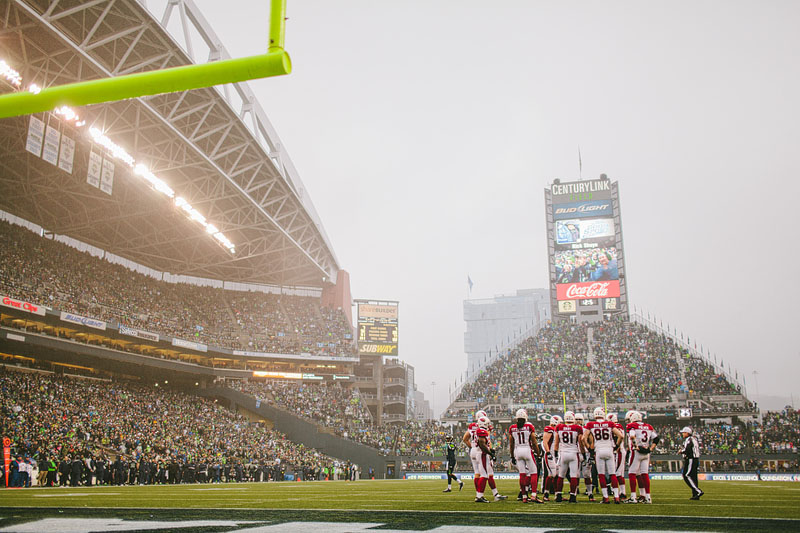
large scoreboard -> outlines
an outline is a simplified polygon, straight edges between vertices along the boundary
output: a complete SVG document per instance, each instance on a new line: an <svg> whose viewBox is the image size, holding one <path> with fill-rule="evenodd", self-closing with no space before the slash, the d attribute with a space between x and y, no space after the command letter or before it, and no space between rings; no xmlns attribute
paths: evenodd
<svg viewBox="0 0 800 533"><path fill-rule="evenodd" d="M359 354L372 354L394 356L398 356L398 301L355 300L358 306L357 319L357 337Z"/></svg>
<svg viewBox="0 0 800 533"><path fill-rule="evenodd" d="M556 179L545 191L552 316L558 320L574 317L580 321L593 321L621 313L627 313L627 297L618 183L610 181L604 174L599 179L565 182Z"/></svg>

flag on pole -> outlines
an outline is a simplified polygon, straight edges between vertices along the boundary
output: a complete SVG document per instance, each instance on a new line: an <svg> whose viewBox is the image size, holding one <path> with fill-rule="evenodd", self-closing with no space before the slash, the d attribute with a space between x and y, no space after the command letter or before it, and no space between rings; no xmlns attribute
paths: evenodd
<svg viewBox="0 0 800 533"><path fill-rule="evenodd" d="M468 284L470 295L474 284L469 275L468 276Z"/></svg>

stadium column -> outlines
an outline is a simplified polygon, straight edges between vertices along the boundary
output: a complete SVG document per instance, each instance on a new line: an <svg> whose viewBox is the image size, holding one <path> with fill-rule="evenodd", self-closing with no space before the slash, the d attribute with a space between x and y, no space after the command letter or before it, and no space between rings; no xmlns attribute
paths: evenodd
<svg viewBox="0 0 800 533"><path fill-rule="evenodd" d="M383 356L379 355L376 358L374 366L376 373L375 378L377 382L377 416L380 424L383 424L384 394L384 381L383 360Z"/></svg>

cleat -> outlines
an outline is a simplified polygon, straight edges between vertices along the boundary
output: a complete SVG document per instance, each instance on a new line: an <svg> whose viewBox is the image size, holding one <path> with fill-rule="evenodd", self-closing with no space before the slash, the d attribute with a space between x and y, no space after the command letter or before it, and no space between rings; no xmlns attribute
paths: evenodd
<svg viewBox="0 0 800 533"><path fill-rule="evenodd" d="M494 500L496 501L500 501L508 499L506 498L508 497L500 494L498 494L494 496Z"/></svg>
<svg viewBox="0 0 800 533"><path fill-rule="evenodd" d="M544 502L540 499L537 497L535 498L533 498L529 499L529 503L538 504L543 504Z"/></svg>
<svg viewBox="0 0 800 533"><path fill-rule="evenodd" d="M577 500L576 495L571 494L569 499L569 503L577 503Z"/></svg>
<svg viewBox="0 0 800 533"><path fill-rule="evenodd" d="M704 492L702 491L700 491L697 495L698 501L704 494Z"/></svg>
<svg viewBox="0 0 800 533"><path fill-rule="evenodd" d="M476 497L474 501L476 503L489 503L489 501L484 497Z"/></svg>
<svg viewBox="0 0 800 533"><path fill-rule="evenodd" d="M639 496L637 500L638 503L646 503L647 501L646 497L642 496Z"/></svg>
<svg viewBox="0 0 800 533"><path fill-rule="evenodd" d="M555 498L555 502L562 502L563 498L561 493L557 493Z"/></svg>
<svg viewBox="0 0 800 533"><path fill-rule="evenodd" d="M620 504L621 502L619 498L615 498L614 500L614 504Z"/></svg>
<svg viewBox="0 0 800 533"><path fill-rule="evenodd" d="M461 492L464 486L464 485L463 481L459 481L459 492Z"/></svg>
<svg viewBox="0 0 800 533"><path fill-rule="evenodd" d="M543 500L543 502L549 502L550 500L549 495L544 495Z"/></svg>
<svg viewBox="0 0 800 533"><path fill-rule="evenodd" d="M449 488L446 489L441 492L445 493L449 493L453 491Z"/></svg>
<svg viewBox="0 0 800 533"><path fill-rule="evenodd" d="M588 500L591 502L594 502L595 500L595 498L593 494L589 494Z"/></svg>
<svg viewBox="0 0 800 533"><path fill-rule="evenodd" d="M635 504L639 502L633 497L632 497L623 501L623 503L630 504Z"/></svg>
<svg viewBox="0 0 800 533"><path fill-rule="evenodd" d="M524 504L528 504L529 502L530 501L526 498L524 498L519 501Z"/></svg>
<svg viewBox="0 0 800 533"><path fill-rule="evenodd" d="M648 504L652 504L652 500L648 498L643 502L641 503Z"/></svg>
<svg viewBox="0 0 800 533"><path fill-rule="evenodd" d="M517 500L520 501L524 501L523 495L521 490L518 494Z"/></svg>
<svg viewBox="0 0 800 533"><path fill-rule="evenodd" d="M691 497L690 496L690 500L700 500L700 496L699 495L695 495Z"/></svg>

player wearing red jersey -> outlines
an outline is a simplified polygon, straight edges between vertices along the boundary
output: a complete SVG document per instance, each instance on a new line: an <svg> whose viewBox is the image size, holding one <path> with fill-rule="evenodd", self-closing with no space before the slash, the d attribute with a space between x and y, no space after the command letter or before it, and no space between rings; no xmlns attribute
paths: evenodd
<svg viewBox="0 0 800 533"><path fill-rule="evenodd" d="M576 497L578 488L579 462L579 454L586 453L582 436L583 431L581 427L575 423L575 417L573 412L569 411L564 414L564 423L558 425L555 429L556 436L555 449L559 454L558 463L558 475L556 487L556 502L562 501L562 495L564 479L568 471L570 476L570 503L577 503Z"/></svg>
<svg viewBox="0 0 800 533"><path fill-rule="evenodd" d="M519 472L519 481L523 503L543 503L537 498L538 478L538 473L533 450L539 451L534 426L528 422L527 412L523 409L519 409L516 414L516 424L512 424L509 428L509 445L512 464L516 465ZM529 484L531 488L531 494L529 500Z"/></svg>
<svg viewBox="0 0 800 533"><path fill-rule="evenodd" d="M613 422L606 421L605 413L602 407L597 407L593 414L595 420L587 423L584 430L584 438L589 448L594 450L599 482L603 497L602 504L609 504L608 481L606 476L610 476L615 505L620 503L618 485L615 474L616 466L614 455L624 437L621 431L614 427Z"/></svg>
<svg viewBox="0 0 800 533"><path fill-rule="evenodd" d="M555 491L555 485L557 473L556 453L554 449L555 443L554 439L555 431L555 427L563 421L560 416L555 415L551 417L549 425L544 428L541 447L544 455L542 462L545 477L542 490L544 494L543 501L549 501L549 494Z"/></svg>
<svg viewBox="0 0 800 533"><path fill-rule="evenodd" d="M659 437L651 425L642 422L642 414L635 410L630 417L631 422L625 427L629 440L632 459L630 464L629 475L631 482L631 497L625 503L652 503L650 492L649 468L650 454L659 441ZM637 501L634 487L637 480L639 484L639 497Z"/></svg>
<svg viewBox="0 0 800 533"><path fill-rule="evenodd" d="M490 466L490 460L491 450L489 447L489 419L483 416L478 419L476 432L478 453L478 470L476 484L477 488L475 502L478 503L488 503L488 500L483 496L488 479L488 474Z"/></svg>
<svg viewBox="0 0 800 533"><path fill-rule="evenodd" d="M477 493L478 490L480 476L479 469L479 454L480 450L477 444L478 437L477 436L478 425L477 423L480 418L484 417L488 418L485 411L481 410L477 410L474 416L474 422L470 423L462 439L462 441L467 447L469 451L469 457L473 467L474 476L473 477L473 482Z"/></svg>

